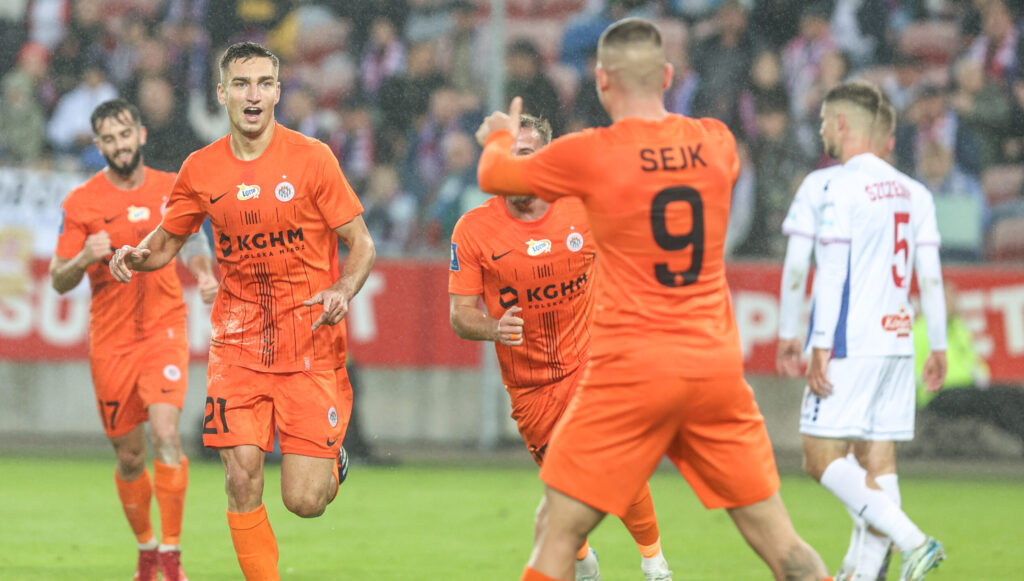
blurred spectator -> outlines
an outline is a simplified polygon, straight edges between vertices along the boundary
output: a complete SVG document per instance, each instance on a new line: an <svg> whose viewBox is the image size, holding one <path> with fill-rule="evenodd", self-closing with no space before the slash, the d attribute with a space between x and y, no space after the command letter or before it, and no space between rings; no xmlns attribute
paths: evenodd
<svg viewBox="0 0 1024 581"><path fill-rule="evenodd" d="M896 111L898 121L903 119L902 117L916 99L920 81L923 64L917 57L904 53L896 53L893 62L893 73L884 77L880 82L880 86L889 98Z"/></svg>
<svg viewBox="0 0 1024 581"><path fill-rule="evenodd" d="M443 142L444 158L444 174L427 214L431 221L427 229L428 241L435 246L448 246L455 223L461 215L481 203L487 196L478 189L476 175L476 161L478 153L475 141L468 133L456 132L447 136Z"/></svg>
<svg viewBox="0 0 1024 581"><path fill-rule="evenodd" d="M139 107L142 117L142 121L147 130L147 137L145 151L146 164L152 168L170 172L177 172L185 158L203 145L187 123L183 108L179 106L176 100L178 93L165 77L146 77L139 85Z"/></svg>
<svg viewBox="0 0 1024 581"><path fill-rule="evenodd" d="M1011 118L1011 97L1004 83L987 78L980 62L966 58L958 61L954 67L955 83L955 90L950 99L951 105L963 122L976 136L979 149L979 162L982 170L1002 160L1002 141L1007 135L1006 131Z"/></svg>
<svg viewBox="0 0 1024 581"><path fill-rule="evenodd" d="M967 57L982 65L989 80L1009 84L1013 82L1018 73L1017 69L1021 48L1020 32L1016 26L1013 13L1006 0L989 0L982 11L982 34L977 37L967 50Z"/></svg>
<svg viewBox="0 0 1024 581"><path fill-rule="evenodd" d="M813 156L822 151L819 131L821 106L825 97L830 90L843 82L847 76L849 65L843 53L838 50L830 50L823 54L815 76L810 85L803 92L798 99L794 99L790 106L796 121L798 142L807 156Z"/></svg>
<svg viewBox="0 0 1024 581"><path fill-rule="evenodd" d="M285 126L317 139L326 140L326 135L340 123L337 115L333 112L324 110L319 108L311 91L301 86L283 91L277 119Z"/></svg>
<svg viewBox="0 0 1024 581"><path fill-rule="evenodd" d="M148 35L139 39L134 61L134 69L128 82L122 85L122 93L128 102L140 103L140 85L148 78L152 77L175 78L170 68L170 54L167 45L159 40Z"/></svg>
<svg viewBox="0 0 1024 581"><path fill-rule="evenodd" d="M431 42L411 45L408 54L408 65L404 75L390 78L383 83L378 93L377 104L381 112L381 128L385 134L405 134L411 127L415 118L425 114L429 107L432 92L445 84L445 79L436 64L434 46Z"/></svg>
<svg viewBox="0 0 1024 581"><path fill-rule="evenodd" d="M980 172L979 154L977 141L973 134L960 119L956 112L949 106L947 89L936 85L929 85L922 88L916 101L908 111L904 124L897 129L894 153L898 168L911 175L915 172L925 146L929 143L938 142L953 153L953 162L964 171L974 176L978 176Z"/></svg>
<svg viewBox="0 0 1024 581"><path fill-rule="evenodd" d="M202 74L190 79L187 95L187 118L190 127L203 144L209 144L229 133L230 125L227 112L224 106L219 103L215 88L220 82L219 60L223 50L213 50L208 52L208 61L206 67L202 70Z"/></svg>
<svg viewBox="0 0 1024 581"><path fill-rule="evenodd" d="M1024 76L1013 83L1012 90L1012 120L1010 126L1010 137L1004 143L1003 154L1006 161L1021 163L1024 162Z"/></svg>
<svg viewBox="0 0 1024 581"><path fill-rule="evenodd" d="M754 5L750 17L751 31L757 40L775 50L780 50L792 39L796 36L799 29L801 11L806 4L806 0L758 0Z"/></svg>
<svg viewBox="0 0 1024 581"><path fill-rule="evenodd" d="M927 186L933 194L939 230L942 234L941 252L945 258L972 260L980 258L983 251L985 230L988 219L988 209L984 192L978 179L967 174L955 166L951 152L940 141L925 144L915 177Z"/></svg>
<svg viewBox="0 0 1024 581"><path fill-rule="evenodd" d="M758 136L757 115L758 105L766 100L785 103L788 111L789 97L782 83L781 64L778 54L774 50L766 49L759 52L753 62L746 85L739 95L737 103L739 123L738 134L750 142Z"/></svg>
<svg viewBox="0 0 1024 581"><path fill-rule="evenodd" d="M751 161L754 168L754 185L753 214L757 218L751 222L748 235L734 252L738 256L779 259L784 257L786 241L781 231L782 223L787 213L793 195L807 168L807 161L800 152L789 119L786 100L779 96L765 98L758 102L756 111L757 137L750 144Z"/></svg>
<svg viewBox="0 0 1024 581"><path fill-rule="evenodd" d="M50 72L59 93L63 94L73 89L89 64L105 62L107 57L104 50L107 40L103 22L103 4L101 0L79 0L71 3L71 17L66 33L54 49Z"/></svg>
<svg viewBox="0 0 1024 581"><path fill-rule="evenodd" d="M449 76L451 85L459 91L478 91L482 85L481 72L481 57L478 39L478 24L480 20L477 8L470 0L456 0L452 5L455 11L453 31L445 37Z"/></svg>
<svg viewBox="0 0 1024 581"><path fill-rule="evenodd" d="M45 129L45 115L35 96L34 88L30 79L24 75L7 75L0 84L0 162L14 162L22 164L38 162L43 150Z"/></svg>
<svg viewBox="0 0 1024 581"><path fill-rule="evenodd" d="M27 29L26 25L27 11L27 2L8 2L0 3L0 77L6 75L14 65L19 48L27 41Z"/></svg>
<svg viewBox="0 0 1024 581"><path fill-rule="evenodd" d="M401 74L405 67L405 47L398 35L392 22L387 17L378 17L373 21L370 38L362 53L361 68L361 84L364 94L370 97L375 96L378 90L385 80Z"/></svg>
<svg viewBox="0 0 1024 581"><path fill-rule="evenodd" d="M595 70L596 60L596 50L592 50L584 75L580 80L574 106L570 111L566 131L575 131L592 127L605 127L611 125L611 119L599 100L596 88ZM678 93L683 89L678 89L674 94L671 89L666 95L672 95ZM678 75L681 70L677 68L674 72ZM679 99L685 99L685 95L679 95ZM669 107L670 112L680 112L673 110ZM689 96L692 101L692 90Z"/></svg>
<svg viewBox="0 0 1024 581"><path fill-rule="evenodd" d="M407 250L410 234L414 231L417 205L415 197L405 191L402 187L398 173L392 165L378 165L372 171L360 197L364 210L363 216L379 255L395 255Z"/></svg>
<svg viewBox="0 0 1024 581"><path fill-rule="evenodd" d="M411 156L409 162L416 180L413 192L420 199L437 187L445 173L446 169L451 167L445 143L452 134L458 134L472 130L471 124L463 122L463 104L459 93L450 87L443 87L436 90L431 96L430 108L428 114L422 118L413 132L409 152Z"/></svg>
<svg viewBox="0 0 1024 581"><path fill-rule="evenodd" d="M1024 390L1019 386L990 386L990 374L988 364L979 356L971 331L958 309L958 294L954 286L948 283L945 289L947 316L947 374L941 390L936 393L927 393L919 381L917 400L920 413L948 420L967 417L977 418L990 423L1012 434L1024 444ZM915 349L916 377L920 378L923 365L928 353L928 339L924 317L919 317L913 327Z"/></svg>
<svg viewBox="0 0 1024 581"><path fill-rule="evenodd" d="M506 81L505 94L509 99L519 95L523 100L523 112L549 120L555 137L562 135L565 116L559 112L560 105L559 96L554 86L545 73L540 54L531 40L519 39L512 42L508 47L506 61Z"/></svg>
<svg viewBox="0 0 1024 581"><path fill-rule="evenodd" d="M800 15L799 35L788 43L783 53L783 78L788 91L793 98L791 103L794 115L801 118L804 104L801 97L809 92L819 77L820 68L825 57L835 49L829 22L830 11L826 2L819 0L806 6Z"/></svg>
<svg viewBox="0 0 1024 581"><path fill-rule="evenodd" d="M879 60L886 62L891 59L890 48L885 41L893 7L893 3L883 0L836 0L830 24L837 47L848 57L855 69L873 64Z"/></svg>
<svg viewBox="0 0 1024 581"><path fill-rule="evenodd" d="M210 33L213 46L227 46L237 41L243 40L263 41L266 31L272 29L283 20L292 2L265 0L209 0L204 20L206 28Z"/></svg>
<svg viewBox="0 0 1024 581"><path fill-rule="evenodd" d="M325 140L335 153L346 176L355 187L361 187L373 170L376 159L376 138L372 115L365 102L354 98L343 101L340 111L340 126L329 134Z"/></svg>
<svg viewBox="0 0 1024 581"><path fill-rule="evenodd" d="M72 90L60 98L47 126L47 137L52 147L58 152L76 156L95 152L97 159L91 160L100 165L94 167L102 167L102 158L92 145L93 134L89 119L92 112L100 103L118 97L117 91L107 80L105 71L98 61L90 61L84 65L80 83Z"/></svg>
<svg viewBox="0 0 1024 581"><path fill-rule="evenodd" d="M335 0L330 3L331 8L340 16L350 23L349 47L353 54L361 54L370 37L371 31L371 23L377 18L383 16L389 18L397 30L401 32L406 44L410 44L408 37L404 35L406 21L410 11L409 0Z"/></svg>
<svg viewBox="0 0 1024 581"><path fill-rule="evenodd" d="M693 46L692 55L693 65L700 75L693 103L693 115L697 117L713 117L722 121L735 130L738 124L735 114L735 103L747 77L755 55L755 47L747 28L747 12L738 0L725 0L715 14L713 31L708 37L698 41Z"/></svg>
<svg viewBox="0 0 1024 581"><path fill-rule="evenodd" d="M50 55L48 49L39 42L29 41L19 49L15 63L15 67L5 75L4 79L16 77L24 77L20 82L27 82L32 88L32 97L47 113L55 107L58 95L55 85L49 77L49 61Z"/></svg>

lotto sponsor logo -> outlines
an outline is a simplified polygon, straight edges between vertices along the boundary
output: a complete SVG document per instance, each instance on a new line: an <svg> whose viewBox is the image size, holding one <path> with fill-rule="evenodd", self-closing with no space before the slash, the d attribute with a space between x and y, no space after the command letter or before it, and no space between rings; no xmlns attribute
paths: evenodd
<svg viewBox="0 0 1024 581"><path fill-rule="evenodd" d="M526 244L528 248L527 252L529 256L537 256L542 254L551 252L552 246L551 241L547 239L537 240L530 239Z"/></svg>
<svg viewBox="0 0 1024 581"><path fill-rule="evenodd" d="M149 219L151 215L151 210L147 207L129 206L127 218L129 222L136 222L145 221Z"/></svg>
<svg viewBox="0 0 1024 581"><path fill-rule="evenodd" d="M227 258L236 251L253 252L268 250L272 251L277 250L279 254L304 249L304 236L303 231L301 227L296 229L280 230L276 232L261 232L253 234L236 235L233 239L222 232L218 240L223 257ZM270 256L273 252L260 253L261 256ZM243 258L256 256L247 254L242 256Z"/></svg>
<svg viewBox="0 0 1024 581"><path fill-rule="evenodd" d="M261 189L259 185L247 185L243 183L237 186L238 188L237 199L243 201L259 197Z"/></svg>

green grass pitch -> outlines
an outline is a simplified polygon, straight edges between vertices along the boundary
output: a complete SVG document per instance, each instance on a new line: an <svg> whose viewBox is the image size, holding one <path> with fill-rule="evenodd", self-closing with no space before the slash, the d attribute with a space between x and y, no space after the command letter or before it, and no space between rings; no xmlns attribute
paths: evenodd
<svg viewBox="0 0 1024 581"><path fill-rule="evenodd" d="M518 579L531 547L533 512L542 491L534 468L525 463L510 467L401 466L393 468L354 467L337 500L320 519L303 520L285 511L279 497L278 466L268 465L265 499L279 544L282 579L309 581L344 579L363 581ZM0 578L7 581L72 580L131 580L136 553L132 536L119 508L112 480L113 458L59 459L0 456ZM1024 566L1024 484L1018 477L902 477L904 506L923 529L944 541L950 558L928 580L990 580L1014 578ZM678 580L766 580L771 576L735 530L725 511L705 511L679 475L663 469L651 481L665 552ZM192 462L183 536L183 562L192 581L241 580L226 524L222 473L219 463ZM834 573L848 540L849 519L836 500L808 478L794 473L783 478L782 493L799 532L821 553ZM609 517L590 538L600 557L603 576L608 581L640 579L639 555L621 523ZM889 579L897 578L895 563Z"/></svg>

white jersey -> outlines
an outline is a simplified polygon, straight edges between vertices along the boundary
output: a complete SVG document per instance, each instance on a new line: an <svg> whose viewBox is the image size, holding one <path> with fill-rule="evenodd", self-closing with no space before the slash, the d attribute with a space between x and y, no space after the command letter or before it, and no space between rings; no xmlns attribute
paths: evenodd
<svg viewBox="0 0 1024 581"><path fill-rule="evenodd" d="M837 165L813 171L807 175L801 183L790 206L788 213L782 225L782 233L787 236L800 236L816 240L818 233L822 210L826 202L826 189L828 182L842 170L842 166Z"/></svg>
<svg viewBox="0 0 1024 581"><path fill-rule="evenodd" d="M852 157L825 185L825 201L820 215L818 243L843 245L847 248L846 259L833 253L827 254L835 263L845 263L845 273L825 270L836 264L819 263L819 279L815 282L811 337L811 346L833 349L833 357L903 355L914 355L911 331L914 314L908 299L916 250L921 245L938 245L940 241L931 194L924 186L903 174L873 154L867 153ZM835 276L844 278L841 287L828 286Z"/></svg>

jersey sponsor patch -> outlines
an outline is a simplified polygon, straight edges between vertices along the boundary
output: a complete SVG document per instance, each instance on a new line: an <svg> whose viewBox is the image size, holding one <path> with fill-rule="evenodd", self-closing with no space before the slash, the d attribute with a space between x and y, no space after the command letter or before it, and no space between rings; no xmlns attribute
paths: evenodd
<svg viewBox="0 0 1024 581"><path fill-rule="evenodd" d="M895 332L899 336L910 336L912 329L912 319L906 309L902 308L898 314L892 314L884 315L881 320L881 324L883 329L888 332Z"/></svg>
<svg viewBox="0 0 1024 581"><path fill-rule="evenodd" d="M127 218L129 222L137 222L149 220L151 213L149 207L129 206L127 212L128 210Z"/></svg>
<svg viewBox="0 0 1024 581"><path fill-rule="evenodd" d="M552 246L551 241L547 239L537 240L531 239L525 243L528 248L527 252L529 256L537 256L542 254L551 252Z"/></svg>
<svg viewBox="0 0 1024 581"><path fill-rule="evenodd" d="M458 257L457 243L453 242L451 243L450 262L450 271L459 271L460 269Z"/></svg>
<svg viewBox="0 0 1024 581"><path fill-rule="evenodd" d="M261 190L260 186L256 185L248 185L243 182L237 186L238 188L237 199L244 201L255 198L258 198Z"/></svg>
<svg viewBox="0 0 1024 581"><path fill-rule="evenodd" d="M295 196L295 190L293 185L287 181L283 181L276 186L275 191L275 195L278 200L282 202L288 202Z"/></svg>

